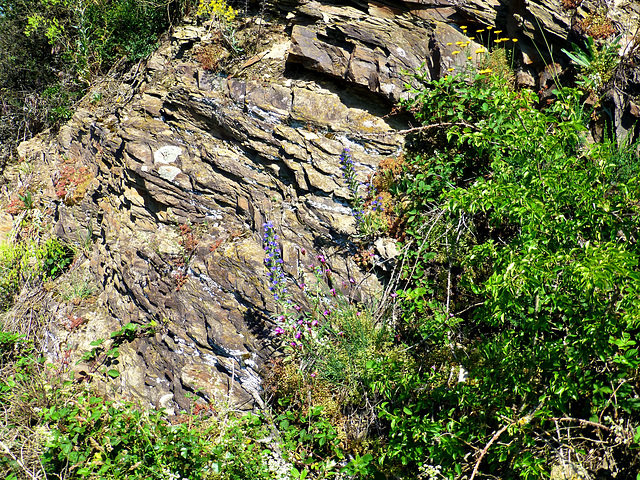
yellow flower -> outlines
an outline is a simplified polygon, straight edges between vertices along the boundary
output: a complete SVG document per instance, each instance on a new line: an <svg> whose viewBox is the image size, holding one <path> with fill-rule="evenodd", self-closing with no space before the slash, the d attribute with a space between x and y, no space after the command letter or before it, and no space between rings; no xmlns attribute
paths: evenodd
<svg viewBox="0 0 640 480"><path fill-rule="evenodd" d="M463 30L465 30L469 27L463 25L464 26L459 27Z"/></svg>
<svg viewBox="0 0 640 480"><path fill-rule="evenodd" d="M511 38L512 42L518 42L518 39L517 38L513 38L512 40Z"/></svg>
<svg viewBox="0 0 640 480"><path fill-rule="evenodd" d="M485 31L484 29L479 29L481 30L477 30L477 33L481 33Z"/></svg>
<svg viewBox="0 0 640 480"><path fill-rule="evenodd" d="M460 41L455 42L456 45L463 45L464 42Z"/></svg>
<svg viewBox="0 0 640 480"><path fill-rule="evenodd" d="M454 68L448 68L447 71L451 72L455 70Z"/></svg>
<svg viewBox="0 0 640 480"><path fill-rule="evenodd" d="M497 44L502 42L502 41L501 39L497 39L493 42Z"/></svg>
<svg viewBox="0 0 640 480"><path fill-rule="evenodd" d="M488 68L483 70L478 71L478 74L487 74L492 72L492 69Z"/></svg>
<svg viewBox="0 0 640 480"><path fill-rule="evenodd" d="M497 35L503 32L501 31L503 30L496 30L493 32Z"/></svg>
<svg viewBox="0 0 640 480"><path fill-rule="evenodd" d="M485 53L487 52L486 49L482 48L478 48L475 52L477 54Z"/></svg>
<svg viewBox="0 0 640 480"><path fill-rule="evenodd" d="M502 38L499 40L504 41L508 41L511 39L507 38Z"/></svg>
<svg viewBox="0 0 640 480"><path fill-rule="evenodd" d="M454 44L451 42L446 43L447 46L450 46Z"/></svg>
<svg viewBox="0 0 640 480"><path fill-rule="evenodd" d="M493 26L487 26L486 29L489 30L493 29Z"/></svg>
<svg viewBox="0 0 640 480"><path fill-rule="evenodd" d="M458 50L454 51L453 50L452 55L460 54L459 53L461 52Z"/></svg>
<svg viewBox="0 0 640 480"><path fill-rule="evenodd" d="M468 60L472 60L474 58L472 56L468 56L467 58Z"/></svg>

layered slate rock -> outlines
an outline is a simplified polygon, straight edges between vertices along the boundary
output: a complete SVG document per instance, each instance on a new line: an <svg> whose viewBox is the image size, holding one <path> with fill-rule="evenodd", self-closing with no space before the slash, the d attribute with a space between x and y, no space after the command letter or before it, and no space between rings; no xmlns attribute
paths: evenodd
<svg viewBox="0 0 640 480"><path fill-rule="evenodd" d="M274 1L285 21L272 25L272 44L255 55L243 58L223 72L206 71L195 58L199 47L212 41L206 25L186 24L145 63L135 67L113 95L112 106L85 105L55 137L42 136L20 146L20 153L36 166L60 238L77 246L83 237L96 241L83 265L100 289L95 301L77 306L55 298L50 309L56 319L48 334L48 355L53 359L73 366L95 339L105 338L131 321L141 326L139 335L120 346L120 357L109 364L120 372L107 391L174 411L188 407L190 394L207 401L222 400L247 409L260 402L260 370L274 353L271 316L277 310L267 285L262 238L264 222L273 221L280 237L285 269L295 301L304 302L295 284L306 281L307 267L322 253L338 278L354 278L359 286L356 299L365 300L379 293L384 281L384 269L363 270L352 260L358 247L353 241L354 225L338 159L345 146L351 149L360 180L366 181L382 159L400 153L404 137L394 133L409 126L393 113L396 101L407 95L405 84L414 81L403 72L422 68L426 79L474 66L480 44L471 42L457 26L446 22L469 23L470 30L505 21L509 35L520 38L523 50L536 15L549 25L554 41L563 39L568 25L551 2L447 2L443 0L333 2L328 1ZM374 246L382 260L397 254L391 239L379 239ZM91 363L74 365L78 378L94 374ZM61 178L78 178L76 189L61 192ZM453 53L469 40L464 55ZM636 104L630 101L621 107L633 111ZM534 83L537 71L532 58L531 73Z"/></svg>
<svg viewBox="0 0 640 480"><path fill-rule="evenodd" d="M243 409L260 402L260 370L273 351L271 315L277 310L267 285L262 238L264 222L273 221L280 237L285 269L295 301L304 302L295 283L308 282L309 266L322 253L338 279L353 278L359 284L355 299L365 300L381 289L380 278L353 263L357 247L350 238L355 228L338 159L345 146L351 148L360 180L366 181L381 159L399 153L403 138L392 132L404 125L388 116L393 105L367 90L311 80L280 77L261 82L244 76L222 77L206 71L189 55L188 46L206 36L206 28L189 25L176 31L173 40L158 51L136 77L141 87L130 94L131 100L112 109L80 109L57 136L21 145L21 154L46 168L48 195L55 206L56 234L68 243L78 243L79 232L92 233L96 241L87 266L101 290L91 306L58 305L58 325L52 325L49 356L60 359L71 349L72 364L99 338L109 339L111 333L131 322L141 326L156 325L119 346L120 357L107 365L121 373L111 384L121 396L143 399L148 404L174 411L188 407L190 394L207 401L226 400ZM59 177L66 168L86 169L91 180L85 195L73 202L59 196ZM78 379L96 373L89 361L73 367ZM280 57L263 55L258 62L280 63L285 70L285 50L280 49ZM81 326L70 329L65 319L70 315L84 318Z"/></svg>

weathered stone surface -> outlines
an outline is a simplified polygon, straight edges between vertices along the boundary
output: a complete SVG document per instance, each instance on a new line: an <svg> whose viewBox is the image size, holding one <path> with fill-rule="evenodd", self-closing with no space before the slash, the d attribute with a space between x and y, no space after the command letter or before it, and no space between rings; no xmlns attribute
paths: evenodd
<svg viewBox="0 0 640 480"><path fill-rule="evenodd" d="M312 26L294 25L291 36L291 47L289 51L288 61L301 64L308 69L348 81L384 96L394 102L402 97L407 79L403 77L403 71L413 71L425 64L433 76L437 77L440 72L440 65L433 62L433 24L410 22L390 15L378 16L369 16L351 8L340 8L311 1L305 8L299 9L300 13L323 20L317 22Z"/></svg>
<svg viewBox="0 0 640 480"><path fill-rule="evenodd" d="M379 280L360 271L352 259L356 246L348 240L355 224L347 206L348 195L337 158L345 146L351 148L359 179L366 180L382 158L399 153L404 138L393 131L407 127L399 117L391 115L395 101L406 95L405 83L411 79L403 73L424 66L426 80L477 63L480 44L470 42L459 55L455 53L469 40L459 27L437 21L436 17L468 24L470 30L492 24L521 39L522 51L536 52L528 37L539 42L534 16L538 16L556 48L567 36L574 13L557 10L559 0L532 2L367 1L362 0L346 6L325 1L276 1L289 22L273 45L231 69L236 76L213 75L194 61L193 50L207 36L206 27L180 26L136 74L143 80L110 110L81 109L53 138L42 136L21 145L19 154L37 166L39 185L51 206L58 236L77 245L85 234L95 241L84 267L100 290L90 307L51 299L52 327L47 351L52 359L63 359L69 344L72 365L96 338L105 338L128 322L158 326L121 347L121 356L114 364L122 374L113 383L118 393L175 411L187 407L189 393L206 400L227 399L245 408L260 400L259 371L271 353L271 316L276 306L266 286L261 235L265 220L273 221L281 237L285 272L298 279L305 264L322 252L337 276L355 277L365 296L380 290ZM56 195L56 183L65 167L86 168L92 177L84 197L72 205ZM397 253L391 240L379 240L375 245L381 264L390 264ZM540 69L532 52L518 81L531 87ZM637 115L639 99L614 100L616 111ZM81 326L68 330L68 315L83 317ZM628 74L630 91L639 86L637 70ZM88 375L93 366L80 363L75 369Z"/></svg>
<svg viewBox="0 0 640 480"><path fill-rule="evenodd" d="M353 219L346 205L347 191L341 179L338 157L344 147L351 146L363 181L383 156L396 153L403 138L392 134L392 121L379 118L390 110L390 105L345 89L303 80L264 83L238 78L210 78L202 90L204 75L197 64L180 63L172 72L170 81L159 73L179 51L185 59L185 49L204 34L191 25L186 32L176 31L172 48L162 47L150 61L144 92L108 116L81 109L51 142L23 144L22 155L49 164L51 192L65 154L91 167L96 180L80 205L57 204L58 234L73 243L79 226L89 225L97 241L88 267L101 291L82 330L52 330L51 356L60 356L69 340L76 346L72 353L77 359L96 338L105 338L128 322L157 325L155 334L143 335L120 348L120 357L113 365L123 373L113 381L120 394L144 399L149 404L175 411L187 407L187 393L195 393L205 400L227 399L244 408L260 401L259 369L270 353L270 314L276 307L266 287L261 235L265 220L274 221L281 235L286 272L293 277L300 275L300 250L310 257L323 252L337 275L359 276L348 234L353 231ZM380 289L377 278L361 275L365 292ZM81 364L77 368L82 375L91 375L91 365Z"/></svg>

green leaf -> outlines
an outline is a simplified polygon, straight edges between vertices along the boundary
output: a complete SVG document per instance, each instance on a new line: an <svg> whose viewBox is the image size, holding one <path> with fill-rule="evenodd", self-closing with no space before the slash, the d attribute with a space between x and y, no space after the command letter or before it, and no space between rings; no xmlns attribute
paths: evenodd
<svg viewBox="0 0 640 480"><path fill-rule="evenodd" d="M119 371L114 369L111 369L106 373L113 378L116 378L120 376L120 372Z"/></svg>

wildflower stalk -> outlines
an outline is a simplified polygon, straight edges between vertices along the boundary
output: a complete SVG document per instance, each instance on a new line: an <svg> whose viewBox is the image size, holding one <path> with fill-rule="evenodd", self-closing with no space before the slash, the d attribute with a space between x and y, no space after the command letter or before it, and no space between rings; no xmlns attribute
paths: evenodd
<svg viewBox="0 0 640 480"><path fill-rule="evenodd" d="M308 265L309 271L316 279L311 285L300 284L301 289L313 306L312 311L304 311L301 306L293 302L287 288L287 279L283 269L283 261L278 236L272 222L265 222L264 227L263 245L266 254L264 262L268 271L269 289L273 295L277 308L275 319L276 326L272 332L280 339L283 349L294 357L304 358L326 344L328 338L336 338L340 335L332 329L332 320L339 312L348 308L351 303L337 287L336 281L326 259L322 254L317 256L318 265ZM355 282L352 278L347 282L342 285L352 289Z"/></svg>
<svg viewBox="0 0 640 480"><path fill-rule="evenodd" d="M272 222L265 222L264 229L264 235L263 239L266 256L264 261L266 266L269 271L269 289L272 293L277 304L282 305L287 292L286 283L286 279L282 267L283 262L278 241L278 237L276 233Z"/></svg>
<svg viewBox="0 0 640 480"><path fill-rule="evenodd" d="M364 222L364 200L359 193L360 182L357 179L351 152L349 148L345 148L340 156L340 163L343 174L350 196L350 203L352 208L352 212L356 222L356 231L361 232Z"/></svg>
<svg viewBox="0 0 640 480"><path fill-rule="evenodd" d="M378 197L371 201L371 211L365 212L365 200L360 194L360 188L362 185L357 179L353 160L349 149L345 148L340 156L340 163L343 173L343 177L347 186L350 196L349 200L356 223L356 231L359 236L364 237L385 229L384 221L376 215L376 212L383 212L382 198Z"/></svg>

